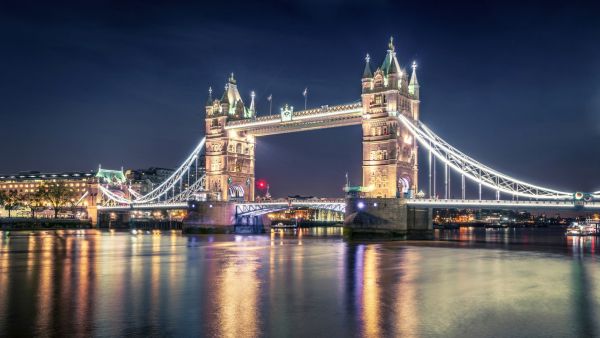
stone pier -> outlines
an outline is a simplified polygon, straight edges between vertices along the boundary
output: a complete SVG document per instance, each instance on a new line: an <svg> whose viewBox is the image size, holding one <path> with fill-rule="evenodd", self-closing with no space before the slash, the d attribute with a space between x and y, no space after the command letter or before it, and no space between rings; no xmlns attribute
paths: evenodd
<svg viewBox="0 0 600 338"><path fill-rule="evenodd" d="M183 222L183 233L196 233L200 234L205 233L259 233L263 232L264 226L263 216L238 216L236 213L236 202L212 201L205 202L190 202L188 215Z"/></svg>
<svg viewBox="0 0 600 338"><path fill-rule="evenodd" d="M432 214L432 208L417 208L406 205L406 199L400 198L350 198L346 200L346 210L344 226L344 234L351 238L381 238L404 239L430 239L433 237Z"/></svg>

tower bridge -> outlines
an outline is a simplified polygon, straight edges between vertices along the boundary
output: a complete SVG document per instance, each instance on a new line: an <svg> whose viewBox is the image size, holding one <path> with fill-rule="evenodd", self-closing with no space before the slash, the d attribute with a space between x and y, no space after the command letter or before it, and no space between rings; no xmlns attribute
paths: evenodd
<svg viewBox="0 0 600 338"><path fill-rule="evenodd" d="M221 98L213 98L211 89L205 108L205 136L182 164L169 178L145 196L137 195L122 187L101 186L98 203L100 211L163 208L185 208L189 200L210 205L201 212L220 213L218 218L235 221L235 216L255 216L284 208L305 206L345 212L348 219L364 213L358 205L367 205L371 216L376 219L391 218L393 222L423 222L422 212L435 207L510 208L599 209L600 192L582 193L561 191L536 185L511 177L481 163L452 146L420 121L420 87L417 77L417 66L413 61L410 73L400 65L391 39L384 60L379 66L373 67L369 55L365 59L365 65L361 80L361 98L356 102L295 111L293 107L285 105L277 115L257 116L254 94L247 106L240 94L233 73L228 79ZM362 125L362 184L354 198L334 201L255 201L255 155L256 137L352 125ZM428 156L420 164L427 169L428 182L422 184L418 181L419 163L419 146L424 147ZM451 174L460 176L461 199L452 199L450 182ZM467 199L467 180L477 185L477 199ZM483 199L483 189L495 192L495 200ZM436 168L442 166L443 181L437 179ZM443 182L443 191L438 191L438 182ZM361 222L373 222L362 215ZM405 215L400 219L393 218L398 214Z"/></svg>

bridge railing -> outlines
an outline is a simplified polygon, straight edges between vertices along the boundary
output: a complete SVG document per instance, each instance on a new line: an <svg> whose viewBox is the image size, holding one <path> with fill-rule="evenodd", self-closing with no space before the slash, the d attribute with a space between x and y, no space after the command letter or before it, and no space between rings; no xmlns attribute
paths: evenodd
<svg viewBox="0 0 600 338"><path fill-rule="evenodd" d="M578 204L572 200L537 200L539 201L529 200L522 201L514 200L490 200L468 199L410 199L406 201L408 204L419 205L444 206L461 206L466 207L471 206L478 207L476 206L491 207L497 206L532 207L546 207L550 208L555 207L563 207L572 208L581 204Z"/></svg>
<svg viewBox="0 0 600 338"><path fill-rule="evenodd" d="M329 116L357 112L362 112L362 103L358 102L332 106L325 106L298 111L292 113L292 121L297 120L302 120ZM266 126L281 123L281 118L279 114L274 114L276 115L263 116L250 119L245 119L227 122L225 129L235 129Z"/></svg>

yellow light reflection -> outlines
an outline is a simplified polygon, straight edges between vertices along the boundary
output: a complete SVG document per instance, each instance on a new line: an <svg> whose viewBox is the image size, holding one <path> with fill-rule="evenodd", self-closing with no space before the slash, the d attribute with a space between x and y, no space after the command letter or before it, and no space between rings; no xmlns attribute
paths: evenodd
<svg viewBox="0 0 600 338"><path fill-rule="evenodd" d="M258 262L252 250L246 250L242 248L232 248L230 258L226 261L219 278L219 283L217 296L215 300L217 308L218 327L220 331L217 336L226 337L253 337L258 336L259 321L257 303L260 283L257 274Z"/></svg>
<svg viewBox="0 0 600 338"><path fill-rule="evenodd" d="M379 256L376 245L370 245L366 247L364 254L363 281L363 302L363 315L362 315L365 327L364 328L365 336L370 337L381 337L380 326L380 293L378 281L379 277Z"/></svg>
<svg viewBox="0 0 600 338"><path fill-rule="evenodd" d="M397 318L395 321L397 327L395 331L402 337L417 337L418 324L417 291L417 281L419 270L420 255L417 250L408 249L404 251L402 268L402 272L398 286L397 294L400 296L396 302L397 310L396 308Z"/></svg>
<svg viewBox="0 0 600 338"><path fill-rule="evenodd" d="M41 255L39 281L37 311L37 329L41 332L46 331L49 327L52 313L53 277L54 263L52 251L52 238L47 236L42 238L41 249Z"/></svg>

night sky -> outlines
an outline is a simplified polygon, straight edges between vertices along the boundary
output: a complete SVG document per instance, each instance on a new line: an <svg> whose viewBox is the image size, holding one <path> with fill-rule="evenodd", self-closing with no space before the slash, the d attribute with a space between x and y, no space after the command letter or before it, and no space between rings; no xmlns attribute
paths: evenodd
<svg viewBox="0 0 600 338"><path fill-rule="evenodd" d="M487 165L527 181L562 190L600 191L600 8L573 1L558 5L478 1L473 3L314 0L260 3L213 0L210 4L169 4L155 1L131 2L42 2L18 1L0 3L0 135L2 142L0 173L5 174L28 170L49 171L93 170L100 164L106 168L176 167L203 136L205 104L209 85L220 98L228 73L234 72L241 93L248 104L251 89L257 92L259 115L268 113L267 95L273 94L275 112L285 103L303 108L303 88L309 87L308 106L333 105L358 100L365 53L369 52L375 65L383 61L389 37L393 35L399 60L405 68L415 59L419 65L422 121L453 145ZM267 179L275 196L295 194L339 197L346 170L355 184L361 183L361 128L357 126L258 138L256 176Z"/></svg>

